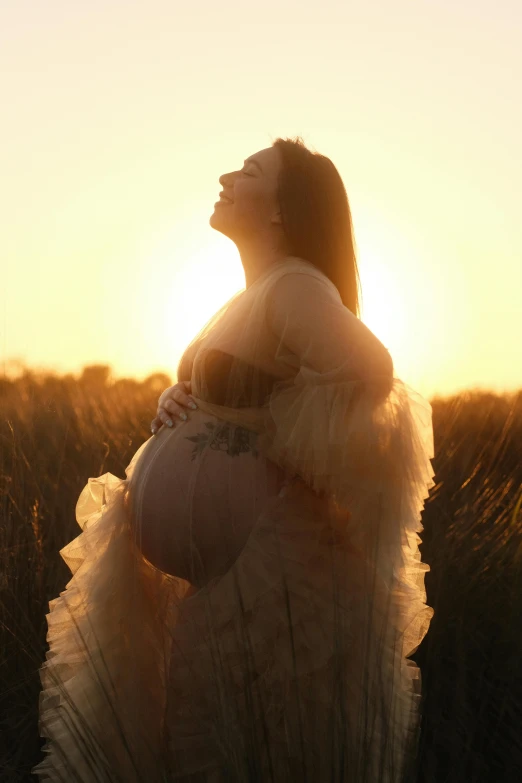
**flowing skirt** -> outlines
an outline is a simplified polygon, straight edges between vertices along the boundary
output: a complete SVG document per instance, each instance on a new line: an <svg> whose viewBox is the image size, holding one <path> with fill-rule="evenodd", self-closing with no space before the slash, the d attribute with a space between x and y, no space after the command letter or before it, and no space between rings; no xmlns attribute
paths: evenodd
<svg viewBox="0 0 522 783"><path fill-rule="evenodd" d="M371 554L373 543L362 537L360 518L295 475L265 507L233 565L200 589L151 565L138 549L126 509L126 492L145 443L136 451L123 480L109 473L90 479L79 497L75 515L82 532L59 552L73 574L64 591L49 603L46 659L40 669L39 731L46 740L44 759L31 770L42 780L121 783L173 781L217 783L228 780L399 783L416 752L420 720L421 672L410 658L427 632L434 609L426 605L424 577L430 566L421 562L419 497L427 497L433 471L427 457L423 469L424 492L408 505L400 495L394 510L396 551L387 569ZM382 518L382 495L373 497L376 518Z"/></svg>

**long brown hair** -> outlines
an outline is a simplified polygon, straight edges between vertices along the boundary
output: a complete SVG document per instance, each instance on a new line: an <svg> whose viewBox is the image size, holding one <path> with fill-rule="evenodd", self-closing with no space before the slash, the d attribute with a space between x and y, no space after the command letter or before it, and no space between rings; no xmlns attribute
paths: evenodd
<svg viewBox="0 0 522 783"><path fill-rule="evenodd" d="M312 263L329 277L338 290L344 305L360 318L360 302L358 289L360 285L351 212L345 187L337 168L328 157L308 149L300 136L292 138L278 138L271 144L280 150L282 157L282 166L278 182L278 195L281 211L282 223L289 246L289 252Z"/></svg>

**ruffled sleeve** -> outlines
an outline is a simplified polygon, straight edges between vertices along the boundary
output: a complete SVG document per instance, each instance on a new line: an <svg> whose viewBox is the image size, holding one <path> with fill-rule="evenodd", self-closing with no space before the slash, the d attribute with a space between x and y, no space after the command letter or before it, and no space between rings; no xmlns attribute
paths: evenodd
<svg viewBox="0 0 522 783"><path fill-rule="evenodd" d="M277 462L294 469L316 489L339 495L341 488L338 481L345 473L355 453L358 439L367 418L389 394L393 381L393 364L390 354L378 339L342 302L338 291L327 278L296 272L283 275L276 281L267 297L267 327L273 333L277 346L274 359L281 364L293 356L297 370L293 378L277 383L269 401L270 413L267 438L264 442ZM375 445L366 441L368 449ZM372 448L372 464L376 455Z"/></svg>

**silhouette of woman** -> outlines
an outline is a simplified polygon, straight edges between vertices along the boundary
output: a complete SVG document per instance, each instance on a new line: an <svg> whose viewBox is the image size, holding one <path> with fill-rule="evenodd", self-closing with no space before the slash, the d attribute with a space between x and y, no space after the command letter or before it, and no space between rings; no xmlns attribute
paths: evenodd
<svg viewBox="0 0 522 783"><path fill-rule="evenodd" d="M434 609L426 605L424 577L430 567L420 559L421 512L434 480L431 405L395 375L390 353L359 318L355 255L350 209L341 178L329 158L309 151L300 138L281 140L249 157L241 170L222 175L223 196L209 223L236 243L247 282L210 320L187 347L178 367L178 381L189 380L198 409L171 428L164 426L137 450L122 480L109 473L88 480L75 509L82 533L60 551L74 575L47 614L49 651L41 668L40 733L47 738L45 759L32 770L44 780L115 781L327 781L399 783L415 758L419 732L421 672L410 658L427 632Z"/></svg>

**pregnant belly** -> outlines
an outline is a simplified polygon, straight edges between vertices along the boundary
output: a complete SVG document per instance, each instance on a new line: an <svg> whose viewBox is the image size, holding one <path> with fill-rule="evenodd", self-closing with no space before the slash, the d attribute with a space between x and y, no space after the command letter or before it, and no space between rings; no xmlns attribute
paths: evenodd
<svg viewBox="0 0 522 783"><path fill-rule="evenodd" d="M216 575L223 573L232 565L244 546L252 528L267 502L279 493L287 477L286 472L256 452L255 433L227 423L201 411L194 411L186 422L177 424L171 429L165 426L146 445L136 464L128 486L126 506L138 545L146 558L157 568L184 579L199 588Z"/></svg>

